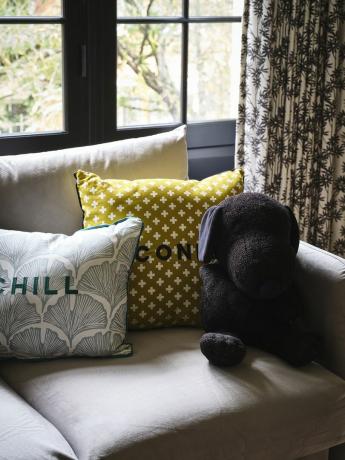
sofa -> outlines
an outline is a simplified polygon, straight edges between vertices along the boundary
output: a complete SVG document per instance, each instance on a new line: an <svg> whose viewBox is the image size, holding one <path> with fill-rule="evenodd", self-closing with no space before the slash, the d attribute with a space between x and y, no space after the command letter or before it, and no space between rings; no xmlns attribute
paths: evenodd
<svg viewBox="0 0 345 460"><path fill-rule="evenodd" d="M210 365L200 352L199 343L202 330L195 328L178 328L130 331L127 340L133 344L134 355L122 359L104 358L76 358L36 361L9 359L0 362L0 460L81 459L153 460L158 459L185 460L275 460L295 459L326 460L331 448L345 442L345 260L308 244L302 242L299 249L296 282L303 293L310 327L323 338L323 354L319 362L300 368L293 368L278 358L257 349L250 349L243 363L235 368L217 368ZM148 137L45 153L0 157L0 228L70 234L82 226L82 216L75 188L73 173L79 167L96 172L104 177L133 178L161 177L187 179L188 171L185 131L183 127L171 132ZM330 454L330 458L345 458L339 449Z"/></svg>

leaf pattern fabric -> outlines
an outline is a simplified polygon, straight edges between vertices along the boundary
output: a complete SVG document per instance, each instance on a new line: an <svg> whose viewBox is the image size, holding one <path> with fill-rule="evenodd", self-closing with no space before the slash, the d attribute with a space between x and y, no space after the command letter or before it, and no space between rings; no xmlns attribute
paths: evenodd
<svg viewBox="0 0 345 460"><path fill-rule="evenodd" d="M243 18L242 55L239 115L237 129L236 165L245 169L245 190L263 192L289 205L293 210L299 222L302 239L339 255L345 256L345 4L343 0L246 0Z"/></svg>
<svg viewBox="0 0 345 460"><path fill-rule="evenodd" d="M127 304L127 287L130 270L136 251L143 224L139 218L127 218L114 224L96 227L76 232L72 236L0 230L0 358L18 357L28 359L51 358L76 355L87 356L125 356L131 354L131 345L124 342L126 330Z"/></svg>

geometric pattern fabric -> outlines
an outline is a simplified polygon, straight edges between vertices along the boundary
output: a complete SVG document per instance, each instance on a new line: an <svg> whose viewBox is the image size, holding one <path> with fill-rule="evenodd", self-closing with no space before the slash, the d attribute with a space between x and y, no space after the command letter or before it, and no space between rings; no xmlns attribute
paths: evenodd
<svg viewBox="0 0 345 460"><path fill-rule="evenodd" d="M200 291L199 264L197 253L200 222L207 208L220 202L230 196L243 192L243 175L241 170L223 172L200 181L194 180L158 179L119 180L115 179L102 179L95 174L79 170L76 174L78 192L84 215L84 227L113 222L127 216L138 216L145 224L130 277L128 304L128 328L133 329L143 329L176 326L196 326L200 324L199 300Z"/></svg>

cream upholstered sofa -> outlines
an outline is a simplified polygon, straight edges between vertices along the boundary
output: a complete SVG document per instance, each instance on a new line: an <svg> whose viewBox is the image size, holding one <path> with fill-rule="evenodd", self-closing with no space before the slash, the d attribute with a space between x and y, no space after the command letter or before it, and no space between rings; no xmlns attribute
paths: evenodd
<svg viewBox="0 0 345 460"><path fill-rule="evenodd" d="M211 367L199 351L200 330L184 328L133 332L128 335L134 347L134 356L124 359L66 359L36 362L0 361L0 460L77 459L101 459L252 460L277 460L304 458L319 460L328 458L329 448L345 441L345 291L345 260L301 242L296 279L304 294L311 325L324 338L324 354L322 363L295 369L270 354L252 348L241 365L230 370ZM167 177L183 179L187 177L187 162L184 127L170 133L134 140L39 154L0 157L0 227L20 230L71 233L81 226L82 217L75 191L73 172L78 167L95 171L104 177L132 178L145 177Z"/></svg>

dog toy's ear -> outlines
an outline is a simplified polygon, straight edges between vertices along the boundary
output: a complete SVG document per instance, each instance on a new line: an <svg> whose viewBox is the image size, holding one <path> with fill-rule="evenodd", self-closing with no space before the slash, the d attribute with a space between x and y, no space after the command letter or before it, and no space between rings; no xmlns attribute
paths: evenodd
<svg viewBox="0 0 345 460"><path fill-rule="evenodd" d="M216 258L215 253L215 249L214 245L217 240L217 226L220 219L221 214L222 210L222 206L213 206L208 208L203 217L201 223L199 234L198 255L199 261L207 263Z"/></svg>
<svg viewBox="0 0 345 460"><path fill-rule="evenodd" d="M299 246L300 236L299 231L299 227L296 219L291 209L287 206L285 206L289 214L291 223L291 232L290 236L291 244L295 251L297 253Z"/></svg>

